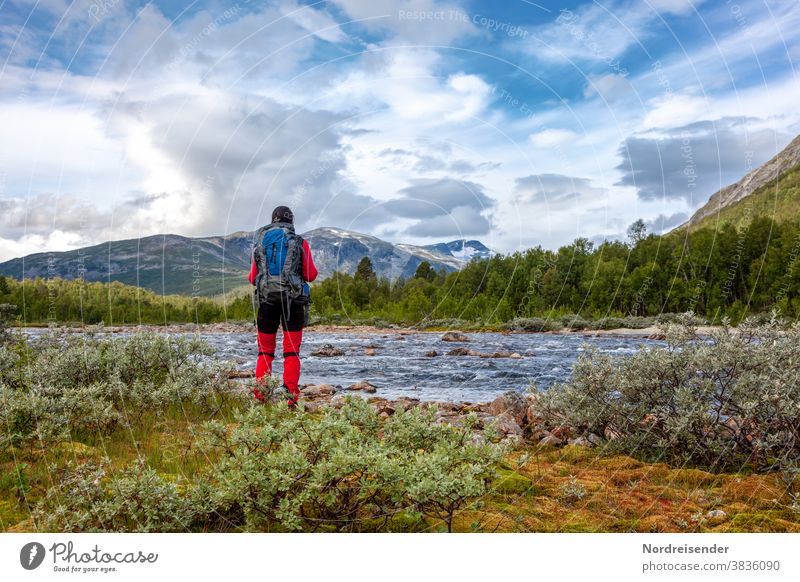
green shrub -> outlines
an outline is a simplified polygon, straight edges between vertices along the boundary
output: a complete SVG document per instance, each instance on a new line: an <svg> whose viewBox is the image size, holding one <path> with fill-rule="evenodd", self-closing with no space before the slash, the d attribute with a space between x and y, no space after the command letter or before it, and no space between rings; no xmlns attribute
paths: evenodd
<svg viewBox="0 0 800 582"><path fill-rule="evenodd" d="M195 512L189 497L180 493L176 484L168 481L143 464L137 464L109 476L105 467L92 463L85 463L74 469L62 469L56 477L57 486L50 489L34 510L32 515L39 531L76 532L178 532L187 531L192 523Z"/></svg>
<svg viewBox="0 0 800 582"><path fill-rule="evenodd" d="M552 331L561 327L556 321L536 317L534 318L517 318L505 324L506 329L513 331L532 332L539 332Z"/></svg>
<svg viewBox="0 0 800 582"><path fill-rule="evenodd" d="M233 427L217 422L207 423L204 441L206 451L222 454L209 470L204 488L212 497L204 503L210 515L241 515L242 522L234 524L247 530L368 531L385 529L394 515L403 512L406 516L425 515L444 520L450 529L454 512L470 499L484 494L491 477L491 467L502 451L501 446L472 444L472 427L459 428L434 424L434 412L421 409L398 413L383 423L373 408L360 398L350 398L340 410L325 408L318 419L288 411L284 405L253 408L239 415Z"/></svg>
<svg viewBox="0 0 800 582"><path fill-rule="evenodd" d="M23 444L41 447L71 439L82 432L107 434L121 425L130 428L140 423L145 416L160 415L187 406L197 406L211 412L222 398L231 399L239 398L227 388L226 366L206 361L212 352L208 345L194 338L173 337L154 334L136 334L126 337L83 336L54 332L20 346L0 345L0 449Z"/></svg>
<svg viewBox="0 0 800 582"><path fill-rule="evenodd" d="M546 426L569 425L579 432L602 434L608 429L620 436L610 444L629 454L667 460L682 464L687 462L715 469L740 466L750 463L764 470L785 467L800 458L800 329L797 324L787 329L778 320L760 326L746 320L737 330L726 326L707 337L697 335L696 320L687 315L680 324L664 328L668 346L644 348L632 356L618 359L591 350L577 361L570 382L552 387L539 398Z"/></svg>

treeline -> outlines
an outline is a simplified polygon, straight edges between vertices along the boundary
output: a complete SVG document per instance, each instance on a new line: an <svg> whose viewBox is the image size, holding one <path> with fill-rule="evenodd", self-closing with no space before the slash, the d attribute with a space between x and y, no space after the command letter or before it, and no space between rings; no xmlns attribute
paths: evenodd
<svg viewBox="0 0 800 582"><path fill-rule="evenodd" d="M682 230L663 236L648 235L641 220L630 226L628 242L605 242L596 246L584 238L554 251L538 248L472 262L459 272L444 274L423 261L412 278L393 281L377 277L369 259L364 257L353 276L337 273L313 286L312 321L338 323L369 320L401 324L416 324L434 321L461 320L481 325L492 325L530 318L562 318L572 313L588 320L632 316L650 317L691 310L713 322L725 315L736 321L749 314L778 310L783 317L797 318L800 313L800 228L796 222L777 223L769 219L756 218L738 230L729 224L717 229ZM204 323L254 319L250 294L231 297L225 302L207 298L162 295L122 284L38 279L21 282L0 276L0 303L14 304L21 320L28 323L71 322L118 324Z"/></svg>
<svg viewBox="0 0 800 582"><path fill-rule="evenodd" d="M353 276L338 274L315 286L313 294L315 313L324 320L341 321L377 318L396 323L417 323L427 320L462 320L490 325L517 319L539 317L555 318L574 313L588 319L634 316L648 317L691 310L713 322L727 315L736 322L746 314L765 313L777 308L784 317L796 318L800 312L800 229L795 222L776 223L767 218L756 218L747 226L737 229L729 225L717 229L681 230L662 236L648 235L642 220L630 225L628 242L605 242L596 246L584 238L553 251L537 247L525 251L471 263L461 271L447 274L436 272L423 262L413 278L391 282L376 277L367 258Z"/></svg>
<svg viewBox="0 0 800 582"><path fill-rule="evenodd" d="M59 325L80 323L114 325L186 323L210 323L223 321L227 319L244 320L252 318L252 307L248 297L238 297L227 304L207 298L172 295L160 295L148 290L115 282L107 283L78 280L48 279L38 278L22 282L6 277L0 277L0 304L11 304L14 308L14 314L21 324L44 324L53 323Z"/></svg>

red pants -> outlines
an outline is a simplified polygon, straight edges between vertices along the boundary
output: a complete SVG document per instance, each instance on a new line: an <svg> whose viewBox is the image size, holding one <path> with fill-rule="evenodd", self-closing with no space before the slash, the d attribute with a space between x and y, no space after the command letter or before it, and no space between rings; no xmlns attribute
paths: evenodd
<svg viewBox="0 0 800 582"><path fill-rule="evenodd" d="M304 314L302 306L293 306L285 312L281 305L271 305L263 304L259 306L257 321L258 332L257 336L258 354L256 366L256 381L263 381L264 377L272 374L272 366L275 356L277 330L279 325L283 328L283 353L284 361L283 382L291 396L289 402L290 406L295 405L299 398L300 361L299 354L302 341L302 332L304 320ZM257 389L254 396L260 400L264 399L263 395Z"/></svg>

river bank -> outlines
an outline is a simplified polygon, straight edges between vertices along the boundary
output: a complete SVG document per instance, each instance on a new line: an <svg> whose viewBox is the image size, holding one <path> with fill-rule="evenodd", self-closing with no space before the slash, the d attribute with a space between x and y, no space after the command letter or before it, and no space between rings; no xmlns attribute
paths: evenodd
<svg viewBox="0 0 800 582"><path fill-rule="evenodd" d="M341 334L396 334L400 335L419 334L443 334L449 332L463 333L467 335L481 333L496 333L506 335L542 335L600 337L620 337L654 339L663 339L664 333L662 328L654 325L640 328L623 327L610 329L580 329L564 328L540 331L497 329L490 327L477 329L467 328L423 328L392 326L352 325L342 325L320 324L306 327L306 333ZM190 323L155 325L151 324L135 325L90 326L75 322L57 326L57 328L69 332L84 333L88 331L101 331L105 333L131 333L135 332L219 334L230 333L255 333L255 324L248 322L236 322L201 324ZM699 335L709 335L721 326L698 326ZM14 329L27 330L40 330L50 328L45 324L19 326Z"/></svg>

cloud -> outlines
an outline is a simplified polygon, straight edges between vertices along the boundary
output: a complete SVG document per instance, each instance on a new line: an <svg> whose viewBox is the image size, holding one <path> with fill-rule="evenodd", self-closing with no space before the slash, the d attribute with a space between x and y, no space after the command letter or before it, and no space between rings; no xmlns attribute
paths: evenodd
<svg viewBox="0 0 800 582"><path fill-rule="evenodd" d="M533 29L530 42L525 45L525 50L531 55L543 60L562 60L567 59L592 62L604 62L623 71L618 59L631 47L640 43L650 36L653 23L659 22L659 14L684 14L701 4L703 0L660 0L650 3L627 0L614 2L582 4L573 10L565 9L554 15L554 21Z"/></svg>
<svg viewBox="0 0 800 582"><path fill-rule="evenodd" d="M459 234L476 236L489 232L491 224L483 213L495 206L495 201L486 194L482 185L469 181L461 181L450 178L441 179L417 179L409 186L399 192L401 197L386 202L383 207L397 217L416 220L405 231L408 235L426 237L439 237Z"/></svg>
<svg viewBox="0 0 800 582"><path fill-rule="evenodd" d="M559 146L562 146L575 141L579 138L579 135L571 130L555 128L551 128L530 135L529 140L535 147L543 149L548 149Z"/></svg>
<svg viewBox="0 0 800 582"><path fill-rule="evenodd" d="M613 101L619 97L632 93L633 89L626 75L611 73L599 75L593 73L586 76L588 82L583 91L584 97L589 98L596 95L608 102Z"/></svg>
<svg viewBox="0 0 800 582"><path fill-rule="evenodd" d="M468 207L480 212L494 205L494 201L485 194L483 186L473 182L445 178L441 179L419 179L413 180L411 185L400 191L402 198L393 200L386 203L386 207L396 215L406 218L421 218L433 215L444 215L459 207Z"/></svg>
<svg viewBox="0 0 800 582"><path fill-rule="evenodd" d="M647 201L663 199L685 199L691 207L701 206L717 190L740 179L744 174L770 159L791 139L790 135L765 127L762 120L740 117L695 123L658 132L654 135L633 136L626 139L618 150L623 161L616 167L623 175L618 185L636 187L640 199Z"/></svg>
<svg viewBox="0 0 800 582"><path fill-rule="evenodd" d="M405 233L415 236L434 238L464 238L470 236L481 236L489 233L491 229L491 222L473 208L466 206L457 206L445 215L434 216L420 221L406 229Z"/></svg>
<svg viewBox="0 0 800 582"><path fill-rule="evenodd" d="M432 0L332 0L332 2L344 11L351 19L360 21L358 25L374 33L389 34L386 43L394 43L400 41L408 41L414 43L449 43L463 36L476 34L477 30L469 18L458 5L439 2Z"/></svg>
<svg viewBox="0 0 800 582"><path fill-rule="evenodd" d="M653 219L647 220L645 222L648 232L659 234L669 231L687 221L689 217L689 214L685 212L678 212L668 215L660 214Z"/></svg>
<svg viewBox="0 0 800 582"><path fill-rule="evenodd" d="M606 194L602 188L595 187L590 180L583 178L558 174L544 173L517 178L515 182L515 191L518 195L517 199L519 203L556 205L575 204L582 200L598 200Z"/></svg>

